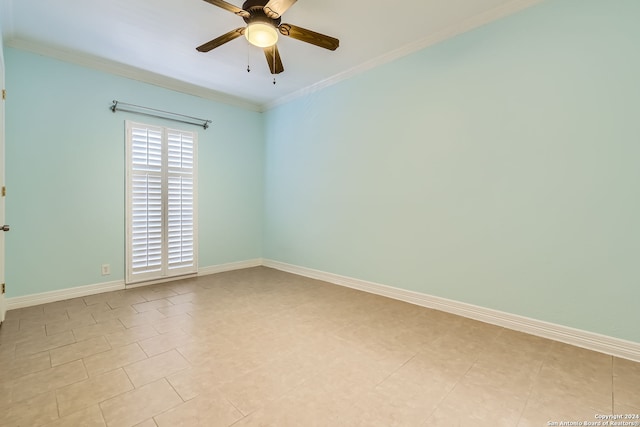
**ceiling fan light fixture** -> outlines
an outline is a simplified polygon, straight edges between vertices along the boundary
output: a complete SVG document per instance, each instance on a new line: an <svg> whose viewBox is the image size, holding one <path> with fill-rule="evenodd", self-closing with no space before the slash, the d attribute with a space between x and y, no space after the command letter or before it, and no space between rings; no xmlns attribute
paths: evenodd
<svg viewBox="0 0 640 427"><path fill-rule="evenodd" d="M263 22L255 22L248 25L244 33L247 40L254 45L261 48L273 46L278 42L278 31L274 26Z"/></svg>

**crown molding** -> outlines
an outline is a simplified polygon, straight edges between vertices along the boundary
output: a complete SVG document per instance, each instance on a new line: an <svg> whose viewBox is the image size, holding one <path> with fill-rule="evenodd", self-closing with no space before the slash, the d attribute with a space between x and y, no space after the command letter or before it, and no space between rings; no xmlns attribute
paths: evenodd
<svg viewBox="0 0 640 427"><path fill-rule="evenodd" d="M18 38L10 38L4 42L6 46L26 51L105 72L167 89L245 109L250 111L263 112L261 104L251 102L241 98L158 74L89 54L71 50L63 49L57 46L53 46Z"/></svg>
<svg viewBox="0 0 640 427"><path fill-rule="evenodd" d="M545 0L514 0L495 8L481 13L442 30L426 38L420 39L351 68L319 82L286 95L262 106L265 111L290 102L298 98L306 96L370 70L449 39L520 11L540 3Z"/></svg>
<svg viewBox="0 0 640 427"><path fill-rule="evenodd" d="M2 3L5 16L3 33L7 37L4 41L7 46L46 56L154 85L171 90L207 99L256 112L263 112L319 91L377 67L393 61L510 15L540 3L546 0L514 0L474 16L442 30L425 38L420 39L306 87L300 89L267 103L258 103L169 77L92 55L15 37L13 31L10 1Z"/></svg>

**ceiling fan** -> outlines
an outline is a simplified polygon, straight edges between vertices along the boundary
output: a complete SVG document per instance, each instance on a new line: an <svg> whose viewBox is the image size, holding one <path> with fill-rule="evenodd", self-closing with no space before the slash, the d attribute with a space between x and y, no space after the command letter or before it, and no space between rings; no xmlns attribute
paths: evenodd
<svg viewBox="0 0 640 427"><path fill-rule="evenodd" d="M278 33L283 35L333 51L337 49L339 45L338 39L286 23L281 23L281 15L292 6L297 0L246 0L241 8L222 0L203 0L209 3L231 12L243 18L248 26L235 29L196 48L200 52L208 52L240 36L244 35L250 43L263 49L271 74L278 74L285 71L277 47Z"/></svg>

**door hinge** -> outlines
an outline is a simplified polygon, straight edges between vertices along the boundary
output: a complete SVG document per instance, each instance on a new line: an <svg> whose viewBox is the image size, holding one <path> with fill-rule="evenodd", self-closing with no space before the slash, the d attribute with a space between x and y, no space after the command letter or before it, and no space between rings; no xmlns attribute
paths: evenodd
<svg viewBox="0 0 640 427"><path fill-rule="evenodd" d="M5 294L6 288L5 283L2 283L1 286L1 294Z"/></svg>
<svg viewBox="0 0 640 427"><path fill-rule="evenodd" d="M1 195L2 197L6 196L6 186L2 186Z"/></svg>
<svg viewBox="0 0 640 427"><path fill-rule="evenodd" d="M6 100L6 90L4 89L2 89L2 100Z"/></svg>

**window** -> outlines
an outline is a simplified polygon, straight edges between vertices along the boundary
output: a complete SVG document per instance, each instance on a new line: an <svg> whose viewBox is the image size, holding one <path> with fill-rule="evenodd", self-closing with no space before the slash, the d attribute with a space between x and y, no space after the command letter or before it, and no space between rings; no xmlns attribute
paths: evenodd
<svg viewBox="0 0 640 427"><path fill-rule="evenodd" d="M127 156L127 263L126 280L127 284L173 277L197 272L197 232L196 173L197 133L147 125L126 121Z"/></svg>

